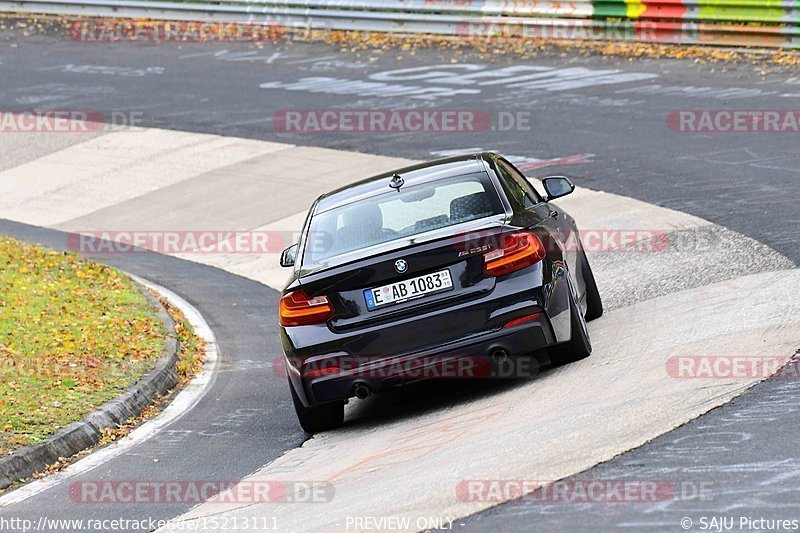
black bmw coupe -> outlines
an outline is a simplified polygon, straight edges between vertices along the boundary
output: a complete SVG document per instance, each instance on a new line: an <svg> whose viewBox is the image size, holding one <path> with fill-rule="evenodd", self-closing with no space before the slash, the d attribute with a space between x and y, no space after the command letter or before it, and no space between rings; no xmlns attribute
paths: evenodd
<svg viewBox="0 0 800 533"><path fill-rule="evenodd" d="M563 364L589 356L591 347L586 321L602 316L602 302L573 218L550 202L573 192L575 186L563 175L543 179L544 196L508 161L496 153L482 153L425 163L364 180L318 197L309 211L298 243L282 252L281 266L294 268L280 302L280 329L292 397L301 426L310 433L339 427L344 421L344 404L352 397L360 398L414 381L433 378L487 377L484 368L535 353L546 363Z"/></svg>

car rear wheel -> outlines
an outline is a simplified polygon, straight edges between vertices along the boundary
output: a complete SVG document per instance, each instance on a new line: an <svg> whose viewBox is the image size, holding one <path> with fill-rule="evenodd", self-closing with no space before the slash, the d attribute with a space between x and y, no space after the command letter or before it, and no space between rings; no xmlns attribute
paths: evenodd
<svg viewBox="0 0 800 533"><path fill-rule="evenodd" d="M337 428L343 424L344 418L344 402L334 402L312 407L307 407L303 405L296 393L293 385L289 383L292 398L297 416L301 426L307 433L315 433L329 430Z"/></svg>
<svg viewBox="0 0 800 533"><path fill-rule="evenodd" d="M584 318L589 321L599 318L603 315L603 307L602 302L591 267L589 263L584 250L581 250L581 265L583 278L586 288L586 296L587 310Z"/></svg>
<svg viewBox="0 0 800 533"><path fill-rule="evenodd" d="M567 342L555 346L550 349L550 358L552 363L556 365L561 365L566 364L586 358L591 354L592 349L585 317L581 314L580 309L576 303L571 290L569 292L569 298L571 325L571 339Z"/></svg>

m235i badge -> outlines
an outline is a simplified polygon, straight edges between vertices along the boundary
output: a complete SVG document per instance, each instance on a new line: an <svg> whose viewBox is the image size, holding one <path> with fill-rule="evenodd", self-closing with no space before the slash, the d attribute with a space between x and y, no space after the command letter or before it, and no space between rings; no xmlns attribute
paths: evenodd
<svg viewBox="0 0 800 533"><path fill-rule="evenodd" d="M479 253L490 251L492 249L491 245L487 244L482 246L472 248L465 250L459 252L458 257L462 257Z"/></svg>

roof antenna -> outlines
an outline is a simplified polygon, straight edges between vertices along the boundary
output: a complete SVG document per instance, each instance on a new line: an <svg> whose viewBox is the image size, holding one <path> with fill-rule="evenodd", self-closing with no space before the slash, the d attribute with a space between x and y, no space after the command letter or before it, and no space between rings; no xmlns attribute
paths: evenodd
<svg viewBox="0 0 800 533"><path fill-rule="evenodd" d="M391 189L392 188L395 189L399 192L401 187L404 185L404 179L398 174L394 174L391 181L389 185Z"/></svg>

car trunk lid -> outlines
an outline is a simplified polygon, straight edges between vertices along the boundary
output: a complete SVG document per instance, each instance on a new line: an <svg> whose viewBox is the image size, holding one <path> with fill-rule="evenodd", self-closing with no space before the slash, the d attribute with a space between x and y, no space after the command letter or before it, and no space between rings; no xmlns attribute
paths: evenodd
<svg viewBox="0 0 800 533"><path fill-rule="evenodd" d="M411 238L392 241L340 258L343 262L334 266L301 273L300 283L307 294L328 296L337 312L329 322L331 330L349 330L395 320L402 320L404 316L422 312L427 308L450 305L492 290L496 279L484 275L482 270L483 254L495 247L496 236L503 232L505 218L504 214L485 218L415 236ZM437 287L435 283L426 283L422 295L412 294L419 284L411 284L410 293L400 296L399 301L369 308L367 291L404 281L410 281L423 277L424 282L438 274L443 283L448 277L453 285Z"/></svg>

